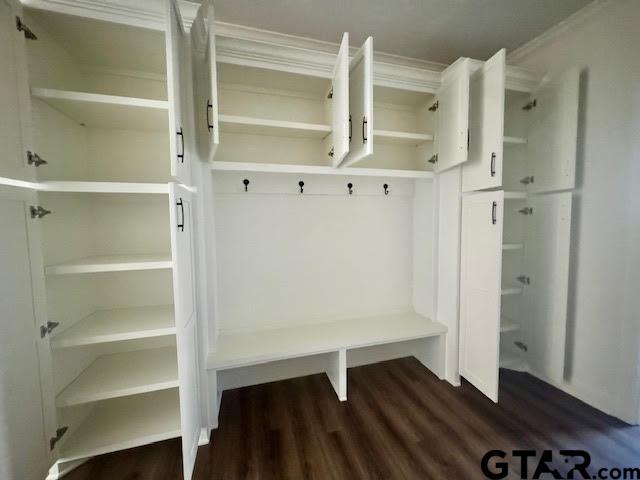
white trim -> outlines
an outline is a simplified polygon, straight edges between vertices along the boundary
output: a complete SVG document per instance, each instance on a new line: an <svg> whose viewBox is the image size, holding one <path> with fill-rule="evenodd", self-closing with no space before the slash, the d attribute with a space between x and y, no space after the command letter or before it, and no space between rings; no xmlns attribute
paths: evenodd
<svg viewBox="0 0 640 480"><path fill-rule="evenodd" d="M595 0L584 7L528 42L510 53L507 57L507 61L511 63L517 63L533 51L554 40L569 30L573 29L580 25L604 9L615 3L615 0Z"/></svg>

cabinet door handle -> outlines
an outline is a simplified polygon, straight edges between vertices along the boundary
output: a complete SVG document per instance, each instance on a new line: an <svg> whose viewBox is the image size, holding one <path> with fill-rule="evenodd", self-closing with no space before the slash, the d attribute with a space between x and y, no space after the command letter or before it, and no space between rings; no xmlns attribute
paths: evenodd
<svg viewBox="0 0 640 480"><path fill-rule="evenodd" d="M496 174L495 166L496 158L496 153L494 152L492 152L491 156L490 169L490 173L491 177L494 177Z"/></svg>
<svg viewBox="0 0 640 480"><path fill-rule="evenodd" d="M181 213L181 220L177 225L178 230L184 232L185 221L184 210L184 206L182 197L180 197L178 201L177 200L176 205L180 207Z"/></svg>
<svg viewBox="0 0 640 480"><path fill-rule="evenodd" d="M351 142L352 136L352 117L353 116L349 115L349 142Z"/></svg>
<svg viewBox="0 0 640 480"><path fill-rule="evenodd" d="M497 222L497 202L495 201L492 202L491 215L492 223L494 226Z"/></svg>
<svg viewBox="0 0 640 480"><path fill-rule="evenodd" d="M213 123L210 119L209 113L210 109L213 115L213 107L212 103L209 99L207 102L206 115L207 129L211 132L214 127Z"/></svg>
<svg viewBox="0 0 640 480"><path fill-rule="evenodd" d="M367 138L366 133L366 129L368 122L366 118L367 117L363 117L362 128L362 135L363 143L366 143L368 139Z"/></svg>
<svg viewBox="0 0 640 480"><path fill-rule="evenodd" d="M180 129L177 133L181 140L181 146L182 150L180 151L183 153L179 153L178 152L177 157L180 161L180 163L184 163L184 152L185 154L184 145L184 136L182 127L180 127Z"/></svg>

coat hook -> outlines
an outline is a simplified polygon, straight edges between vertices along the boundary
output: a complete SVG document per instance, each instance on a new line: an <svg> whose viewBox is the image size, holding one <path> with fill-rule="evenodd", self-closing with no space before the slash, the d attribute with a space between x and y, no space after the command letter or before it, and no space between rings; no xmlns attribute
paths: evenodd
<svg viewBox="0 0 640 480"><path fill-rule="evenodd" d="M351 182L347 184L349 194L351 195L353 192L353 185Z"/></svg>
<svg viewBox="0 0 640 480"><path fill-rule="evenodd" d="M298 182L298 184L300 188L300 193L303 193L304 189L303 186L304 188L304 183L302 180Z"/></svg>
<svg viewBox="0 0 640 480"><path fill-rule="evenodd" d="M248 186L250 182L248 179L244 179L243 182L245 190L246 193L248 190Z"/></svg>
<svg viewBox="0 0 640 480"><path fill-rule="evenodd" d="M384 191L385 195L388 195L389 191L388 189L389 185L385 183L383 186Z"/></svg>

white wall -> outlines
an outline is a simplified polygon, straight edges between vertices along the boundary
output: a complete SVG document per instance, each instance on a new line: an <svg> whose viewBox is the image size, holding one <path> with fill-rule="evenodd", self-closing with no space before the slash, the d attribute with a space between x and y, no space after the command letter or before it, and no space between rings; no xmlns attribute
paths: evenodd
<svg viewBox="0 0 640 480"><path fill-rule="evenodd" d="M560 71L576 65L581 69L581 92L576 185L572 221L572 240L566 370L564 388L584 400L628 422L638 423L640 393L638 389L640 286L640 56L637 51L640 46L640 3L636 0L595 1L555 33L515 51L508 62L542 73Z"/></svg>

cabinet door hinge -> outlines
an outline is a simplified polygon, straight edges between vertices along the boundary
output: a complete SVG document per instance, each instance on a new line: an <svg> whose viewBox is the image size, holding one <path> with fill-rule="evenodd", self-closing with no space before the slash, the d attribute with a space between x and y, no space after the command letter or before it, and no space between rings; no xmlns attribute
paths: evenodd
<svg viewBox="0 0 640 480"><path fill-rule="evenodd" d="M522 107L522 109L526 111L530 111L531 110L537 106L537 101L538 100L534 99L532 100Z"/></svg>
<svg viewBox="0 0 640 480"><path fill-rule="evenodd" d="M332 157L334 156L334 147L332 147L328 153L329 156Z"/></svg>
<svg viewBox="0 0 640 480"><path fill-rule="evenodd" d="M525 352L529 351L528 350L528 348L527 344L521 341L515 341L514 344L516 347Z"/></svg>
<svg viewBox="0 0 640 480"><path fill-rule="evenodd" d="M55 328L59 326L59 322L56 322L48 321L45 327L45 325L40 326L40 337L43 338L48 334L52 334L51 333Z"/></svg>
<svg viewBox="0 0 640 480"><path fill-rule="evenodd" d="M525 207L521 209L520 208L519 213L526 215L532 215L533 213L533 208L531 207Z"/></svg>
<svg viewBox="0 0 640 480"><path fill-rule="evenodd" d="M334 90L333 91L333 86L332 86L327 95L328 100L333 98L333 94Z"/></svg>
<svg viewBox="0 0 640 480"><path fill-rule="evenodd" d="M50 450L53 450L58 442L59 442L68 430L68 426L62 426L64 427L57 428L55 437L50 438Z"/></svg>
<svg viewBox="0 0 640 480"><path fill-rule="evenodd" d="M50 212L52 211L46 209L41 206L32 206L34 205L30 206L30 214L32 219L38 218L42 218L47 215L53 212Z"/></svg>
<svg viewBox="0 0 640 480"><path fill-rule="evenodd" d="M27 161L29 165L34 165L32 166L38 167L42 165L46 165L48 162L41 157L36 153L31 151L27 151Z"/></svg>
<svg viewBox="0 0 640 480"><path fill-rule="evenodd" d="M435 103L431 105L428 109L429 111L434 112L438 110L439 106L439 101L436 101Z"/></svg>
<svg viewBox="0 0 640 480"><path fill-rule="evenodd" d="M534 176L526 176L520 180L520 183L526 185L535 183L534 182Z"/></svg>
<svg viewBox="0 0 640 480"><path fill-rule="evenodd" d="M530 277L526 275L521 275L517 277L517 280L524 285L530 285Z"/></svg>
<svg viewBox="0 0 640 480"><path fill-rule="evenodd" d="M438 161L438 154L434 154L428 161L430 163L435 165Z"/></svg>
<svg viewBox="0 0 640 480"><path fill-rule="evenodd" d="M37 36L31 31L27 25L23 23L22 19L18 16L16 16L16 27L19 32L23 32L25 37L26 38L30 40L37 40Z"/></svg>

